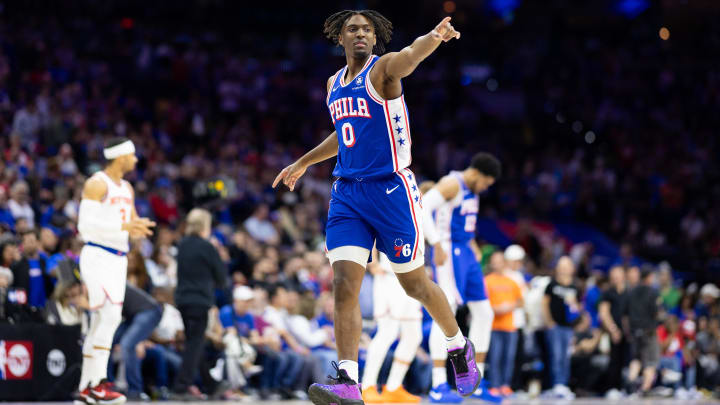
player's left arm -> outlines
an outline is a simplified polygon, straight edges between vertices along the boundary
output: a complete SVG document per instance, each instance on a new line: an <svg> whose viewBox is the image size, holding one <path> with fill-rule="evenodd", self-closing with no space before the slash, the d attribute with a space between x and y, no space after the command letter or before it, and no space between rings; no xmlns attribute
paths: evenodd
<svg viewBox="0 0 720 405"><path fill-rule="evenodd" d="M388 53L380 58L377 63L378 71L382 72L385 77L383 82L390 81L397 81L411 74L423 60L429 56L439 46L441 42L446 42L454 38L460 39L460 34L450 23L451 17L445 17L431 32L419 37L410 45L397 52Z"/></svg>
<svg viewBox="0 0 720 405"><path fill-rule="evenodd" d="M131 207L132 207L131 212L131 216L130 221L134 221L139 219L143 221L149 229L155 227L156 223L148 218L140 218L136 210L135 201L135 192L133 187L131 183L127 181L127 185L131 192L132 196ZM141 234L135 233L131 233L131 237L135 238L145 236Z"/></svg>
<svg viewBox="0 0 720 405"><path fill-rule="evenodd" d="M459 191L459 182L453 176L445 176L429 190L423 194L423 228L426 240L430 245L434 247L434 263L438 266L442 265L448 256L444 251L441 244L432 214L436 210L443 204L455 197Z"/></svg>

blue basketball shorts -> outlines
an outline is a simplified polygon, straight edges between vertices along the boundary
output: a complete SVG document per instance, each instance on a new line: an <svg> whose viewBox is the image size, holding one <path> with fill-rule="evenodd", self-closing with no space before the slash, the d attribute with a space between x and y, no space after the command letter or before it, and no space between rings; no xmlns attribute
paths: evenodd
<svg viewBox="0 0 720 405"><path fill-rule="evenodd" d="M448 297L450 301L451 305L458 305L472 301L481 301L487 299L487 296L481 264L478 262L474 253L468 242L453 242L445 241L442 245L448 257L444 264L438 267L432 265L435 280Z"/></svg>
<svg viewBox="0 0 720 405"><path fill-rule="evenodd" d="M424 242L422 230L422 210L419 191L414 174L407 168L386 177L370 180L357 180L340 178L333 184L326 228L326 248L331 263L340 260L350 260L365 266L368 262L374 243L380 252L384 252L391 262L392 269L397 273L409 272L424 265Z"/></svg>

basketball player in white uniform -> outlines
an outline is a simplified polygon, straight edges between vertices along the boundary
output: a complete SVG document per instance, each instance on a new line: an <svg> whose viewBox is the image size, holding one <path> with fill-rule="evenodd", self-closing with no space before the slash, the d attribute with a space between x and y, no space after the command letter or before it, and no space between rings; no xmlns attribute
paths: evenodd
<svg viewBox="0 0 720 405"><path fill-rule="evenodd" d="M91 312L89 328L83 346L83 360L81 378L76 404L122 404L127 400L122 394L115 392L106 380L107 369L113 336L120 323L127 271L127 254L129 250L129 237L137 238L149 236L155 223L146 218L139 218L134 205L134 191L129 182L123 180L123 176L134 169L137 162L134 144L129 140L121 138L109 141L104 148L104 157L109 161L105 169L96 173L85 182L79 211L78 230L86 244L81 251L79 265L82 278L87 290L89 308Z"/></svg>
<svg viewBox="0 0 720 405"><path fill-rule="evenodd" d="M367 351L367 357L362 380L363 389L362 396L365 403L419 403L421 398L411 394L404 389L402 382L411 364L422 341L422 310L420 302L407 295L393 271L389 260L385 254L373 248L373 261L368 266L374 274L373 291L374 315L377 322L377 331ZM388 350L399 335L399 339L387 383L380 394L377 388L377 379ZM433 234L434 228L424 227L425 240L436 248L435 265L442 265L446 257L439 242L439 237ZM419 185L421 195L433 186L434 182L425 182Z"/></svg>

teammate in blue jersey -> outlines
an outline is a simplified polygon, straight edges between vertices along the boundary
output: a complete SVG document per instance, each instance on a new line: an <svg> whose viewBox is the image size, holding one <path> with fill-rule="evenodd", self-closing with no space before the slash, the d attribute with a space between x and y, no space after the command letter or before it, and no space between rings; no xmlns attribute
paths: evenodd
<svg viewBox="0 0 720 405"><path fill-rule="evenodd" d="M470 395L480 382L472 343L462 336L451 309L441 289L429 279L424 271L424 248L420 194L414 174L408 169L411 160L410 149L412 144L408 113L404 100L401 79L410 75L441 43L460 37L447 16L432 30L398 52L391 52L381 56L373 55L373 49L381 54L392 33L392 23L373 10L352 11L346 10L334 14L325 21L324 31L328 38L344 49L347 64L327 81L328 96L326 102L335 131L319 145L291 165L283 169L274 181L273 187L281 181L291 189L309 166L337 155L337 163L333 174L338 178L332 186L326 233L326 248L334 271L335 329L339 357L338 376L331 385L312 384L308 394L315 404L363 404L358 383L358 349L361 332L361 316L358 298L363 277L373 244L390 259L392 268L406 292L423 304L438 323L447 340L446 348L456 372L456 383L461 394Z"/></svg>
<svg viewBox="0 0 720 405"><path fill-rule="evenodd" d="M501 174L501 163L493 156L486 153L478 153L472 159L470 166L462 171L454 171L444 177L424 195L423 200L427 234L437 239L427 239L432 246L440 244L442 252L434 247L433 254L448 254L449 258L440 265L433 266L436 280L445 293L454 312L459 305L467 304L471 315L469 338L476 348L476 359L481 375L484 371L484 362L489 346L494 312L487 298L482 270L479 263L481 256L480 250L475 240L475 228L479 206L478 194L491 187ZM441 326L434 322L430 337L430 353L434 363L430 401L441 403L459 403L463 398L451 391L447 382L445 366L447 357L443 344ZM503 398L492 395L483 385L472 394L474 398L492 402L500 402Z"/></svg>

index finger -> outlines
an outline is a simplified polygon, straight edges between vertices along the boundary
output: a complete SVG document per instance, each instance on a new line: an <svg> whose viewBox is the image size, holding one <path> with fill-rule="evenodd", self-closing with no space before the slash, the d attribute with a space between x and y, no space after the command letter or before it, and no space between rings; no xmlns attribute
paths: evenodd
<svg viewBox="0 0 720 405"><path fill-rule="evenodd" d="M273 188L275 188L280 181L284 176L284 173L285 175L287 169L285 168L277 175L272 185Z"/></svg>
<svg viewBox="0 0 720 405"><path fill-rule="evenodd" d="M144 217L139 218L137 219L142 222L144 226L155 226L156 224L156 223L148 218Z"/></svg>
<svg viewBox="0 0 720 405"><path fill-rule="evenodd" d="M443 25L447 23L452 19L450 18L452 17L448 16L444 18L439 25Z"/></svg>

